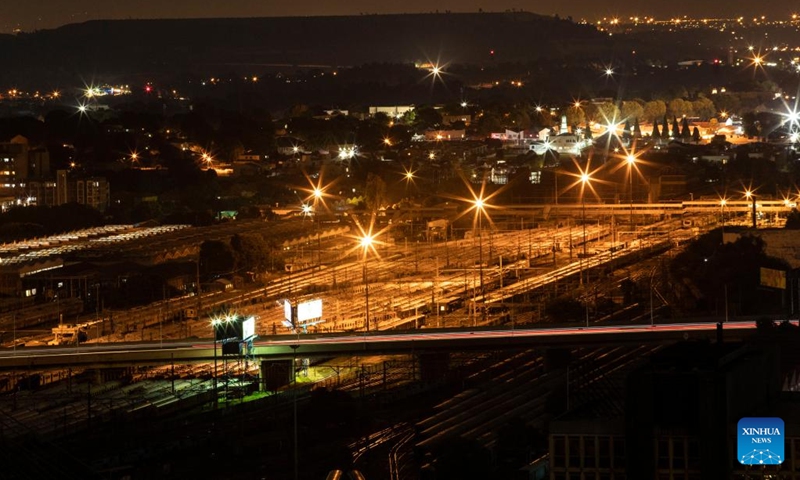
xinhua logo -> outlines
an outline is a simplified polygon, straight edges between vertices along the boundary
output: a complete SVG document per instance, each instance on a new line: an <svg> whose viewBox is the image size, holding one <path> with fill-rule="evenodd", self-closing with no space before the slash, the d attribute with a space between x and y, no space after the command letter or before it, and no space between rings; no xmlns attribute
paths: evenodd
<svg viewBox="0 0 800 480"><path fill-rule="evenodd" d="M781 418L743 418L738 422L737 445L738 461L744 465L778 465L784 461L784 448L785 444L784 437L784 423Z"/></svg>

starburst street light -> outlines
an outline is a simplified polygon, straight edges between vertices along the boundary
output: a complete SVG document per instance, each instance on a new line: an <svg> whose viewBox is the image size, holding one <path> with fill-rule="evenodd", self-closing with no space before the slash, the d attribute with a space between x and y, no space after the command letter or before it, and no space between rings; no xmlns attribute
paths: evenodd
<svg viewBox="0 0 800 480"><path fill-rule="evenodd" d="M359 244L362 249L363 275L363 280L365 288L365 329L368 333L370 330L370 320L369 297L369 283L367 269L367 254L369 249L374 249L373 242L374 244L374 236L370 233L365 233L359 240Z"/></svg>
<svg viewBox="0 0 800 480"><path fill-rule="evenodd" d="M631 153L632 154L627 155L626 160L628 166L629 186L630 217L630 223L633 227L633 171L637 159L635 155Z"/></svg>
<svg viewBox="0 0 800 480"><path fill-rule="evenodd" d="M438 60L435 62L430 62L430 67L427 69L428 73L422 80L424 80L430 77L431 81L431 88L438 81L445 83L443 78L447 73L445 70L446 64L441 64Z"/></svg>
<svg viewBox="0 0 800 480"><path fill-rule="evenodd" d="M581 167L575 158L572 159L578 172L576 173L564 172L564 173L577 179L561 191L564 192L568 191L576 187L580 186L579 195L581 201L582 209L583 237L583 254L579 256L580 260L580 282L583 286L583 259L586 255L586 232L585 209L585 201L587 193L590 192L597 198L599 198L597 193L594 188L593 183L607 183L602 180L598 180L593 177L594 173L603 167L601 166L594 170L591 169L591 156L585 166Z"/></svg>
<svg viewBox="0 0 800 480"><path fill-rule="evenodd" d="M586 230L585 207L585 190L587 186L590 186L589 183L591 179L590 175L588 172L588 163L587 166L587 171L583 171L580 175L581 189L582 213L583 237L583 254L581 260L581 268L580 283L583 284L583 261L587 254L586 245Z"/></svg>
<svg viewBox="0 0 800 480"><path fill-rule="evenodd" d="M780 113L782 120L782 124L788 124L789 128L790 140L792 143L796 142L797 135L800 130L800 112L798 109L798 100L796 99L793 107L783 102L787 111ZM790 137L794 136L794 138Z"/></svg>
<svg viewBox="0 0 800 480"><path fill-rule="evenodd" d="M365 253L367 249L373 245L374 239L372 235L367 234L360 238L360 245L365 251Z"/></svg>
<svg viewBox="0 0 800 480"><path fill-rule="evenodd" d="M483 192L473 200L475 212L478 218L479 257L479 275L481 299L483 304L482 309L482 320L485 321L486 317L485 299L484 280L483 255L482 254L482 219L485 214L486 202L483 196Z"/></svg>
<svg viewBox="0 0 800 480"><path fill-rule="evenodd" d="M330 209L325 201L325 197L332 197L326 191L332 186L335 181L326 185L323 179L324 170L320 170L318 179L312 179L305 171L304 173L309 186L298 188L308 194L303 201L303 210L305 215L309 215L313 214L314 228L317 238L317 267L322 269L321 254L320 214ZM306 206L308 206L308 210L306 212Z"/></svg>
<svg viewBox="0 0 800 480"><path fill-rule="evenodd" d="M754 229L757 229L757 198L754 191L748 188L744 193L745 198L752 201L751 207L751 215L752 225Z"/></svg>
<svg viewBox="0 0 800 480"><path fill-rule="evenodd" d="M414 180L415 176L414 173L416 172L410 169L405 169L404 174L403 176L406 182L406 183L415 181Z"/></svg>
<svg viewBox="0 0 800 480"><path fill-rule="evenodd" d="M725 216L725 207L727 204L727 199L725 198L721 198L720 202L721 210L721 217L723 240L723 244L724 242L724 238Z"/></svg>
<svg viewBox="0 0 800 480"><path fill-rule="evenodd" d="M611 68L609 67L605 69L605 75L608 77L610 77L614 75L614 70Z"/></svg>

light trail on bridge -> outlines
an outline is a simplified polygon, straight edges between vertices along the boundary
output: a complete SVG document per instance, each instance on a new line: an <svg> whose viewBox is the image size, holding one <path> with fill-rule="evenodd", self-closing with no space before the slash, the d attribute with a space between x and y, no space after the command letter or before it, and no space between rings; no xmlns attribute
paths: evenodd
<svg viewBox="0 0 800 480"><path fill-rule="evenodd" d="M531 328L521 329L447 330L400 333L385 332L282 335L255 341L249 356L260 359L289 359L301 356L400 354L423 353L427 351L456 351L460 349L482 349L491 350L501 348L561 347L579 345L601 345L644 344L652 342L671 342L693 339L711 339L716 335L717 324L712 322L642 325ZM199 339L194 341L146 342L119 344L93 344L65 347L22 348L0 352L0 370L25 369L36 369L73 366L107 368L128 365L151 365L171 363L211 362L214 358L214 344L212 339ZM723 323L723 331L742 337L755 329L755 321L735 321Z"/></svg>

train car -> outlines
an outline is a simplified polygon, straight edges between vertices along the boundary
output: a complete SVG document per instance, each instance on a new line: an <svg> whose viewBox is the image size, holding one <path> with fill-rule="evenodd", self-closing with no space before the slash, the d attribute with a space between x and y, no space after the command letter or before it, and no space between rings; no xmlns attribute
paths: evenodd
<svg viewBox="0 0 800 480"><path fill-rule="evenodd" d="M451 313L464 307L464 300L461 294L456 295L452 295L437 299L437 308L439 314Z"/></svg>

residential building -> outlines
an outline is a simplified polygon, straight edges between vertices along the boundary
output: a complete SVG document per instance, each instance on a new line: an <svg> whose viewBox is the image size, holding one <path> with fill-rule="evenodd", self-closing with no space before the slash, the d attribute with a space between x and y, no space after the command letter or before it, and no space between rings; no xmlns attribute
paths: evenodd
<svg viewBox="0 0 800 480"><path fill-rule="evenodd" d="M598 385L582 394L593 399L581 405L571 395L568 404L579 404L551 423L549 432L550 478L554 480L579 479L715 479L773 478L800 479L800 445L797 386L797 327L788 327L792 332L781 332L782 328L747 343L728 343L718 342L684 342L651 354L649 361L628 374L622 384ZM783 464L751 468L738 463L736 453L737 423L743 417L781 417L786 425L786 454Z"/></svg>
<svg viewBox="0 0 800 480"><path fill-rule="evenodd" d="M31 147L27 138L19 135L6 142L0 143L0 196L18 196L23 192L27 181L31 179L43 178L49 175L49 154L45 148Z"/></svg>
<svg viewBox="0 0 800 480"><path fill-rule="evenodd" d="M92 207L100 211L104 211L110 206L110 186L108 180L102 177L81 177L71 178L69 172L65 170L58 170L55 180L36 180L28 182L26 186L26 203L41 206L55 206L73 202Z"/></svg>

